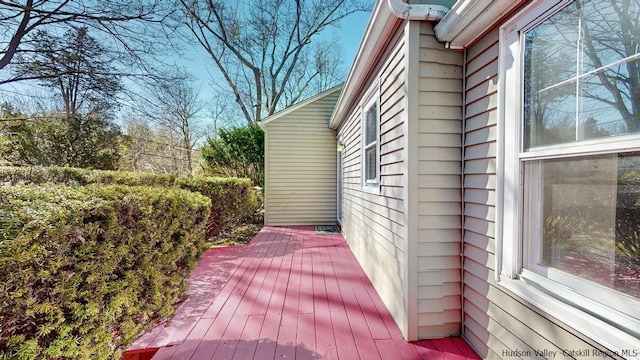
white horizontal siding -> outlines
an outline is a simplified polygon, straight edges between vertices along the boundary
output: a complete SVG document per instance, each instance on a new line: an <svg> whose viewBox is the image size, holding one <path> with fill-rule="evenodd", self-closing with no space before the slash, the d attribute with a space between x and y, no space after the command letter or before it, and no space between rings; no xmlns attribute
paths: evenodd
<svg viewBox="0 0 640 360"><path fill-rule="evenodd" d="M336 147L335 132L328 128L328 122L339 94L337 90L269 122L265 126L266 141L265 208L265 225L298 225L331 224L336 223Z"/></svg>
<svg viewBox="0 0 640 360"><path fill-rule="evenodd" d="M368 80L367 90L362 94L339 130L339 135L344 143L343 160L343 181L342 232L350 247L402 331L406 333L407 322L406 293L406 254L407 250L404 207L404 185L405 161L402 150L405 146L405 137L402 129L406 120L406 91L404 86L405 70L405 44L403 40L403 30L399 29L388 46L377 67ZM379 94L380 114L380 192L368 192L362 188L362 148L361 139L362 107L377 90Z"/></svg>

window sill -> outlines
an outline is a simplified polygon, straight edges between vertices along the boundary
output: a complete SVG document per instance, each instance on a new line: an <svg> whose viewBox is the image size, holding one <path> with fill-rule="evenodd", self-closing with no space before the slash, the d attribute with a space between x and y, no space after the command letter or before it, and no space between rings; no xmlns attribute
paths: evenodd
<svg viewBox="0 0 640 360"><path fill-rule="evenodd" d="M366 192L371 194L380 195L380 188L379 184L375 183L376 184L365 184L361 186L362 191Z"/></svg>
<svg viewBox="0 0 640 360"><path fill-rule="evenodd" d="M557 298L552 296L536 287L523 280L514 279L510 279L502 275L498 284L504 288L532 305L533 308L536 308L576 330L609 349L628 359L640 359L640 352L639 339L608 323Z"/></svg>

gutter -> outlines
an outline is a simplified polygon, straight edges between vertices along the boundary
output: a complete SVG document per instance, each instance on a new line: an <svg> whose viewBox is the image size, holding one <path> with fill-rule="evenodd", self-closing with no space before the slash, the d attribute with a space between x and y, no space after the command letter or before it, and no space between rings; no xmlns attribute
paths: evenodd
<svg viewBox="0 0 640 360"><path fill-rule="evenodd" d="M451 9L434 28L435 35L441 41L446 43L447 48L456 49L462 49L475 41L481 35L491 28L498 20L522 4L530 0L503 0L499 1L491 0L458 0Z"/></svg>
<svg viewBox="0 0 640 360"><path fill-rule="evenodd" d="M388 0L388 6L394 16L403 19L409 20L432 21L438 21L444 17L450 9L442 5L430 4L411 4L403 2L399 0Z"/></svg>

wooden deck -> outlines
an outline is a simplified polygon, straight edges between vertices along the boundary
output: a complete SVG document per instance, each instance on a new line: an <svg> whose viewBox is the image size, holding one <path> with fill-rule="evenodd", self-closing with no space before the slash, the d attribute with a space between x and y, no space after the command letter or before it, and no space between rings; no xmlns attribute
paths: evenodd
<svg viewBox="0 0 640 360"><path fill-rule="evenodd" d="M478 355L460 338L450 338L407 343L341 235L316 235L313 227L266 227L246 246L211 249L191 275L189 288L190 298L181 305L169 327L160 326L136 341L124 356L127 360L159 359L341 359L345 360L364 359L479 359Z"/></svg>

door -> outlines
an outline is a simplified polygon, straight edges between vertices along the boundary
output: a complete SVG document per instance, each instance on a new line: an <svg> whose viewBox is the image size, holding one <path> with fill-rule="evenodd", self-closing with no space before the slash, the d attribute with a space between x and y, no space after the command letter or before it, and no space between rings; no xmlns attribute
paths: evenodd
<svg viewBox="0 0 640 360"><path fill-rule="evenodd" d="M337 183L336 182L337 190L337 222L342 225L342 210L343 188L342 180L343 174L343 145L339 138L337 144L337 177L336 175Z"/></svg>

